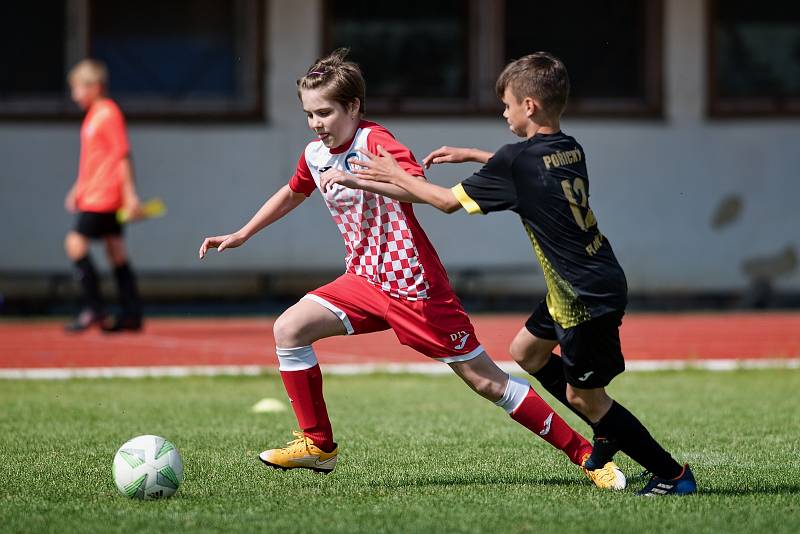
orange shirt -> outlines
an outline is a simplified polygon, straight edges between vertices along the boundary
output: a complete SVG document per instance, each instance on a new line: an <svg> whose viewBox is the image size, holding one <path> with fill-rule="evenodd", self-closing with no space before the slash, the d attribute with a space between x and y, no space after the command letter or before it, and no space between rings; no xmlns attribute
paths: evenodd
<svg viewBox="0 0 800 534"><path fill-rule="evenodd" d="M129 153L129 146L126 132L124 116L118 106L111 99L105 98L94 103L88 111L82 124L80 136L81 149L76 194L77 207L80 211L103 212L113 212L122 207L122 163Z"/></svg>

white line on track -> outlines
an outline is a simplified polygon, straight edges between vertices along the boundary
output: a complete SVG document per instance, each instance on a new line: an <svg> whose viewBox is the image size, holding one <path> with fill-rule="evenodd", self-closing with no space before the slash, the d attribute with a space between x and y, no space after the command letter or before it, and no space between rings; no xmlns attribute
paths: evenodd
<svg viewBox="0 0 800 534"><path fill-rule="evenodd" d="M222 365L218 366L160 366L138 367L85 367L63 368L10 368L0 369L0 379L57 380L80 378L125 378L245 375L251 376L266 373L274 373L278 370L273 366L241 365ZM694 369L712 371L731 371L743 369L800 369L800 358L786 358L782 359L724 359L702 360L635 360L626 362L626 370L631 371L653 371ZM335 364L321 365L325 374L350 375L357 375L377 373L402 374L406 373L431 375L446 374L451 372L448 366L438 363L385 363ZM503 361L497 364L507 372L520 372L521 370L515 362Z"/></svg>

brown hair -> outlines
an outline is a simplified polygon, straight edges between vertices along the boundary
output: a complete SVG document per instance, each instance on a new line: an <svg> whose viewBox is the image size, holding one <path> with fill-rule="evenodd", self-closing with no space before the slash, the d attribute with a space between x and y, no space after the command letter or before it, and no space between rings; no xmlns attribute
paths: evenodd
<svg viewBox="0 0 800 534"><path fill-rule="evenodd" d="M108 73L106 65L102 61L91 59L83 59L70 69L67 78L70 83L78 79L92 83L98 83L104 86L108 85Z"/></svg>
<svg viewBox="0 0 800 534"><path fill-rule="evenodd" d="M326 97L340 103L345 107L358 99L359 103L359 110L360 114L365 114L365 80L358 64L345 60L349 52L349 48L339 48L327 56L319 59L310 67L305 75L297 80L298 96L300 98L302 90L324 88Z"/></svg>
<svg viewBox="0 0 800 534"><path fill-rule="evenodd" d="M547 52L536 52L513 61L507 65L498 78L495 87L498 96L501 100L508 87L519 103L526 97L534 98L540 101L545 114L551 117L558 117L564 111L569 93L570 85L567 70L563 62L553 55Z"/></svg>

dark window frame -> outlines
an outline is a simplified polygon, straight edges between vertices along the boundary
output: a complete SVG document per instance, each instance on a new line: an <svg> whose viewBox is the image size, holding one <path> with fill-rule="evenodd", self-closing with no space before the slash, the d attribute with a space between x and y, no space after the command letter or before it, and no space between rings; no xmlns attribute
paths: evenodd
<svg viewBox="0 0 800 534"><path fill-rule="evenodd" d="M708 67L706 71L706 104L707 114L710 118L723 119L750 118L779 118L800 116L800 97L754 97L724 98L720 96L718 79L719 75L718 54L716 34L718 26L718 3L722 0L706 0L706 58Z"/></svg>
<svg viewBox="0 0 800 534"><path fill-rule="evenodd" d="M463 99L409 99L404 106L387 106L383 100L367 95L367 110L369 114L387 117L425 117L448 116L476 117L496 116L502 112L502 106L494 93L494 81L504 66L505 44L505 33L504 22L506 4L504 0L468 0L466 23L469 36L479 36L469 39L465 48L469 95ZM642 0L645 4L645 77L645 100L617 98L603 99L598 98L570 99L565 115L570 118L662 119L664 115L664 0ZM330 52L333 46L330 25L335 0L322 0L323 15L320 19L321 46L320 55ZM488 57L481 57L478 40L489 49Z"/></svg>
<svg viewBox="0 0 800 534"><path fill-rule="evenodd" d="M129 122L163 122L170 123L219 122L263 122L268 120L266 106L266 51L268 20L267 0L252 0L252 5L248 10L253 26L253 42L246 45L253 48L253 105L245 110L229 110L211 111L200 106L172 114L166 110L144 111L123 109ZM64 96L42 100L20 99L0 103L0 122L22 122L58 121L71 122L83 116L83 112L69 99L68 89L65 84ZM65 35L67 55L67 69L84 57L91 57L91 43L93 20L92 4L97 0L86 0L79 2L64 0L67 5L65 21L66 28ZM110 97L114 98L113 81ZM39 112L43 104L47 109ZM14 107L23 109L15 112Z"/></svg>

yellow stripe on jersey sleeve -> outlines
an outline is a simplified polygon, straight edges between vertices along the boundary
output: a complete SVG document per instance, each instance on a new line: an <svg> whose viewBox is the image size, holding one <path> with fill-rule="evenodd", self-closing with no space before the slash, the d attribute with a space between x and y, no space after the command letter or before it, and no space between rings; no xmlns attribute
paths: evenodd
<svg viewBox="0 0 800 534"><path fill-rule="evenodd" d="M480 207L465 191L462 184L460 183L450 189L456 198L462 206L470 215L475 214L483 214L483 213Z"/></svg>

